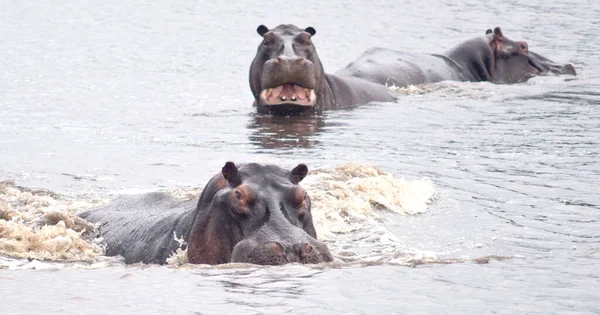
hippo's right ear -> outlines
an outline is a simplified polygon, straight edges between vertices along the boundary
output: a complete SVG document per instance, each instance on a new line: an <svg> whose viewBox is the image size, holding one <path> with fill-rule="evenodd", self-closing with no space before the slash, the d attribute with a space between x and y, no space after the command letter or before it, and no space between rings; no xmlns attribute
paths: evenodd
<svg viewBox="0 0 600 315"><path fill-rule="evenodd" d="M495 27L493 33L494 31L494 39L503 39L503 35L501 30L500 27Z"/></svg>
<svg viewBox="0 0 600 315"><path fill-rule="evenodd" d="M260 25L257 29L257 33L262 37L264 37L264 36L268 31L269 33L269 29L264 25Z"/></svg>
<svg viewBox="0 0 600 315"><path fill-rule="evenodd" d="M293 184L297 184L304 179L308 172L308 167L304 164L299 164L292 170L291 175L291 180Z"/></svg>
<svg viewBox="0 0 600 315"><path fill-rule="evenodd" d="M504 50L504 38L501 30L500 27L496 27L495 29L494 27L492 39L490 42L490 45L495 54L497 54Z"/></svg>
<svg viewBox="0 0 600 315"><path fill-rule="evenodd" d="M312 27L310 27L310 26L306 28L305 31L306 32L310 34L312 36L314 36L316 34L316 30Z"/></svg>
<svg viewBox="0 0 600 315"><path fill-rule="evenodd" d="M231 185L236 186L241 183L241 178L240 180L238 169L234 163L232 162L228 162L223 166L222 170L222 174L223 176Z"/></svg>

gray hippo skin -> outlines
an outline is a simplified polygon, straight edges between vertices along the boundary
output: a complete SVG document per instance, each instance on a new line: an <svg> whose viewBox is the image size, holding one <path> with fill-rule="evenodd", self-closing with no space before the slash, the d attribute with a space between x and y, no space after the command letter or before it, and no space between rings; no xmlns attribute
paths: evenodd
<svg viewBox="0 0 600 315"><path fill-rule="evenodd" d="M448 80L457 81L488 81L498 83L516 83L525 81L534 76L547 73L576 75L575 68L569 64L558 64L529 50L527 43L523 41L514 42L505 37L499 27L492 30L487 30L486 35L469 40L443 54L429 54L398 51L382 48L373 48L366 51L360 58L336 73L340 76L351 76L384 85L403 87L416 84L431 83Z"/></svg>
<svg viewBox="0 0 600 315"><path fill-rule="evenodd" d="M280 25L271 30L261 24L256 31L263 39L258 47L256 55L251 65L249 73L249 80L251 91L255 99L254 104L259 113L267 113L277 115L286 115L306 113L312 114L320 113L324 110L335 109L365 104L374 101L394 101L391 91L369 81L350 76L342 77L325 73L311 39L317 33L311 26L303 30L293 25Z"/></svg>
<svg viewBox="0 0 600 315"><path fill-rule="evenodd" d="M178 201L166 193L152 193L139 196L121 197L108 205L80 213L80 217L99 224L99 231L106 246L106 255L122 255L127 263L148 263L165 264L167 259L178 249L179 243L174 239L174 235L184 240L189 262L197 264L221 264L231 262L241 262L266 265L278 265L292 262L305 263L330 262L332 258L327 246L318 240L312 219L310 199L306 191L297 184L306 176L308 169L304 164L300 164L290 171L274 165L244 164L237 166L231 162L227 162L220 173L214 176L205 187L196 205L194 201Z"/></svg>

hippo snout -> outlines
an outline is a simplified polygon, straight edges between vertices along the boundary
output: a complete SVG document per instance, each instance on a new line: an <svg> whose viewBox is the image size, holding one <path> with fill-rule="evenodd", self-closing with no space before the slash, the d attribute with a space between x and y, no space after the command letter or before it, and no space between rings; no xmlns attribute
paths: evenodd
<svg viewBox="0 0 600 315"><path fill-rule="evenodd" d="M569 64L565 64L547 63L544 70L550 73L558 75L566 74L569 75L576 75L576 71L573 65Z"/></svg>
<svg viewBox="0 0 600 315"><path fill-rule="evenodd" d="M333 260L332 256L325 244L317 240L313 239L309 241L291 244L287 244L277 241L260 244L253 240L245 240L237 244L233 251L231 261L249 263L261 265L281 265L289 263L315 264L323 262L329 262Z"/></svg>
<svg viewBox="0 0 600 315"><path fill-rule="evenodd" d="M307 89L315 89L316 85L316 81L314 65L311 61L305 58L297 57L288 57L283 56L271 59L265 62L261 79L261 85L263 89L272 88L283 85L283 84L292 83Z"/></svg>

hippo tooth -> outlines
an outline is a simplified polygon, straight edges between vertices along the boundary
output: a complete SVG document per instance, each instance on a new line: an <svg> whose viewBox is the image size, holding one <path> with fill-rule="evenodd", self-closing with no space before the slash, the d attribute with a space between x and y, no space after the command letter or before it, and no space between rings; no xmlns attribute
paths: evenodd
<svg viewBox="0 0 600 315"><path fill-rule="evenodd" d="M267 89L267 98L270 98L272 95L272 89Z"/></svg>
<svg viewBox="0 0 600 315"><path fill-rule="evenodd" d="M298 100L297 99L297 97L296 96L292 96L291 100L294 101Z"/></svg>
<svg viewBox="0 0 600 315"><path fill-rule="evenodd" d="M288 98L285 96L281 96L281 100L284 101Z"/></svg>

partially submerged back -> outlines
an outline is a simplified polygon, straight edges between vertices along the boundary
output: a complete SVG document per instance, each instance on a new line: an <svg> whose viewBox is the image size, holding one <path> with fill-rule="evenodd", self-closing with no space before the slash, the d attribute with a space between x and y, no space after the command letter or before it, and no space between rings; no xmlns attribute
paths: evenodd
<svg viewBox="0 0 600 315"><path fill-rule="evenodd" d="M534 76L546 74L565 74L576 75L575 70L572 65L555 63L549 59L530 51L526 42L522 41L514 42L504 36L498 27L493 30L488 30L484 36L480 36L463 42L444 54L430 54L400 51L383 48L373 48L368 50L354 62L337 73L343 76L353 76L380 84L387 85L403 86L438 82L446 80L461 81L486 81L498 83L516 83L525 81Z"/></svg>
<svg viewBox="0 0 600 315"><path fill-rule="evenodd" d="M91 222L100 223L99 229L104 242L107 246L106 255L111 256L120 255L124 257L127 264L136 262L163 264L180 245L174 237L187 240L191 229L196 202L195 200L187 201L178 200L167 193L161 192L155 192L142 195L125 195L104 206L93 209L80 213L79 216Z"/></svg>

